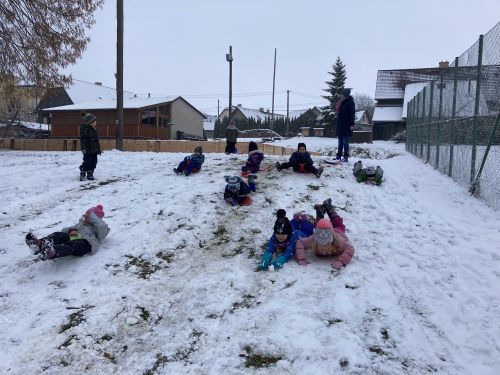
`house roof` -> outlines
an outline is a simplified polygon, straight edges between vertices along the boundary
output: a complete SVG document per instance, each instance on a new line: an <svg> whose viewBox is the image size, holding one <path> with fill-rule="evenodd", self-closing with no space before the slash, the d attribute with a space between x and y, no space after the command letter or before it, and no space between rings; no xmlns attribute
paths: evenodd
<svg viewBox="0 0 500 375"><path fill-rule="evenodd" d="M362 118L365 112L365 110L360 110L355 112L355 122L359 122Z"/></svg>
<svg viewBox="0 0 500 375"><path fill-rule="evenodd" d="M115 99L101 99L99 100L85 102L69 105L42 109L45 111L49 111L53 112L60 111L89 110L95 110L116 109L117 104ZM159 104L168 103L182 97L170 96L172 97L154 98L124 98L123 103L123 109L135 109L158 105Z"/></svg>
<svg viewBox="0 0 500 375"><path fill-rule="evenodd" d="M246 108L239 106L233 106L233 112L237 110L239 110L247 119L250 118L254 118L255 120L259 120L264 121L271 118L271 113L269 112L262 112L258 110ZM285 116L281 114L274 113L274 117L275 119L280 118L285 118ZM228 108L225 108L224 111L228 110Z"/></svg>
<svg viewBox="0 0 500 375"><path fill-rule="evenodd" d="M379 70L377 74L377 79L375 95L375 100L386 99L403 99L406 86L409 84L421 82L429 82L441 73L444 69L440 68L423 68L421 69L407 69L385 70Z"/></svg>
<svg viewBox="0 0 500 375"><path fill-rule="evenodd" d="M373 115L372 122L400 122L402 119L402 106L381 106L379 107L375 107L374 113Z"/></svg>
<svg viewBox="0 0 500 375"><path fill-rule="evenodd" d="M89 82L74 79L71 85L65 89L72 102L75 104L80 103L89 102L101 99L116 99L116 89ZM131 98L135 95L132 92L124 91L124 98Z"/></svg>
<svg viewBox="0 0 500 375"><path fill-rule="evenodd" d="M415 96L429 84L428 82L420 82L418 83L414 83L406 85L404 92L404 97L402 113L402 117L405 118L407 117L407 112L408 102L412 100Z"/></svg>

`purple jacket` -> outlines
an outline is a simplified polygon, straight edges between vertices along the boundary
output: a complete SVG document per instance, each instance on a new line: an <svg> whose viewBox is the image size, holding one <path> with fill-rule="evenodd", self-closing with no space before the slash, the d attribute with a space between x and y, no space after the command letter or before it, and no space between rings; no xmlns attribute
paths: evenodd
<svg viewBox="0 0 500 375"><path fill-rule="evenodd" d="M261 151L257 150L253 150L248 153L248 159L245 164L242 168L242 172L245 172L256 173L259 171L260 165L264 157L264 155Z"/></svg>

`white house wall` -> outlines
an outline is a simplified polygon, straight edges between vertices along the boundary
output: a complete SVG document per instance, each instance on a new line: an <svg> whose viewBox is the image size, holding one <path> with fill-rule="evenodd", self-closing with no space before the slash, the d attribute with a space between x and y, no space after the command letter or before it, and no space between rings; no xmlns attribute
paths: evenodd
<svg viewBox="0 0 500 375"><path fill-rule="evenodd" d="M171 122L173 123L172 128L171 136L174 140L178 130L188 135L191 135L203 138L203 115L197 111L183 100L179 99L172 102L171 107Z"/></svg>

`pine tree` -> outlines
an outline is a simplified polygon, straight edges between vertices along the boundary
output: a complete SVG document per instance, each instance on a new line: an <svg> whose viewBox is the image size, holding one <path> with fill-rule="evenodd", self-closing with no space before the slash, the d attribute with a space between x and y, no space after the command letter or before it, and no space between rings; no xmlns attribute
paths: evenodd
<svg viewBox="0 0 500 375"><path fill-rule="evenodd" d="M330 81L325 82L328 86L328 88L323 90L329 94L327 95L321 96L328 101L328 105L322 108L322 124L325 128L324 135L332 137L335 136L336 122L336 114L335 109L336 103L339 98L341 91L344 87L347 76L346 76L345 66L339 56L332 67L332 71L327 73L332 77Z"/></svg>

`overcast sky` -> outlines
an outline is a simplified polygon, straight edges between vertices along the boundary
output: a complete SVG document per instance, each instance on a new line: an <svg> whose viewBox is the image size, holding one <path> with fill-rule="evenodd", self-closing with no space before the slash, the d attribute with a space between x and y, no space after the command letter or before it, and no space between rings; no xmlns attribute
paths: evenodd
<svg viewBox="0 0 500 375"><path fill-rule="evenodd" d="M325 104L321 97L335 60L339 55L346 66L347 76L346 86L353 88L353 93L365 93L374 98L377 70L385 69L436 67L441 60L451 60L462 53L500 20L500 0L421 0L417 1L389 0L380 1L368 0L336 1L330 0L125 0L124 90L152 96L181 95L203 112L217 114L217 99L221 108L228 106L229 64L224 58L231 44L233 49L233 103L250 108L262 107L271 109L272 101L274 48L277 49L275 112L286 113L286 90L290 90L290 110ZM97 22L89 32L91 41L78 64L69 69L74 78L92 82L99 81L107 86L115 87L116 55L116 0L107 0L103 9L96 13Z"/></svg>

